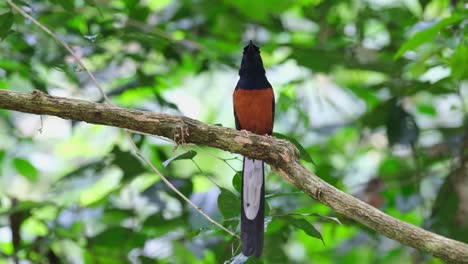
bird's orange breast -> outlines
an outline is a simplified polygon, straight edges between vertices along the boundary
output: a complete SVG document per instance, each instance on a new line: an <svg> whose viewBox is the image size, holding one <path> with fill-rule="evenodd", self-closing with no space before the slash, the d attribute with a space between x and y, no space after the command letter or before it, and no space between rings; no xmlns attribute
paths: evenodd
<svg viewBox="0 0 468 264"><path fill-rule="evenodd" d="M233 96L234 111L239 123L239 127L257 134L271 134L273 127L273 123L274 115L273 111L274 97L273 91L270 87L265 89L257 89L253 90L239 89L235 89Z"/></svg>

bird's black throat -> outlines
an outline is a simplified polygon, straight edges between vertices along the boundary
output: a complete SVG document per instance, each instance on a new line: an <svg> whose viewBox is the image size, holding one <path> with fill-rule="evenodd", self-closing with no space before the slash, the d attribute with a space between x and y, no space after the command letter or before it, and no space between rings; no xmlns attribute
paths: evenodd
<svg viewBox="0 0 468 264"><path fill-rule="evenodd" d="M271 85L268 81L265 75L265 71L261 57L259 48L250 41L248 45L244 47L243 56L239 73L240 78L236 88L247 89L263 89L271 87Z"/></svg>

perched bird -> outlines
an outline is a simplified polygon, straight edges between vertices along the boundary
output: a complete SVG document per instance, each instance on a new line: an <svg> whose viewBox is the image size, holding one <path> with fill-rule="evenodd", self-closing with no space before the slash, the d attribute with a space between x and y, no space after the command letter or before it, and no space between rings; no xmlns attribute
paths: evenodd
<svg viewBox="0 0 468 264"><path fill-rule="evenodd" d="M261 57L259 48L251 42L243 49L243 56L239 73L240 78L233 93L233 102L236 127L239 130L246 130L258 134L265 135L271 135L273 127L274 115L275 110L273 90L265 75L265 71ZM241 207L241 230L242 252L245 256L252 256L259 257L262 253L263 249L264 231L264 206L265 202L264 179L264 161L251 159L244 157L243 166Z"/></svg>

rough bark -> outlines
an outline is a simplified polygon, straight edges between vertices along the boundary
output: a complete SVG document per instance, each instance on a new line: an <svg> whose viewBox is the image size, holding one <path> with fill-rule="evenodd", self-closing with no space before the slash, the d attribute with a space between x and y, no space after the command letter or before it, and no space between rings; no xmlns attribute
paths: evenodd
<svg viewBox="0 0 468 264"><path fill-rule="evenodd" d="M186 117L126 109L99 103L50 96L38 91L27 93L0 90L0 108L41 115L49 115L91 123L119 127L156 135L166 137L173 140L179 144L190 143L205 145L244 155L251 158L261 159L267 162L287 180L316 200L332 208L340 214L355 220L380 233L404 244L448 261L458 263L468 263L468 245L436 234L394 218L363 202L354 197L339 190L325 182L301 165L298 151L295 146L287 141L253 134L248 134L224 127L209 125Z"/></svg>

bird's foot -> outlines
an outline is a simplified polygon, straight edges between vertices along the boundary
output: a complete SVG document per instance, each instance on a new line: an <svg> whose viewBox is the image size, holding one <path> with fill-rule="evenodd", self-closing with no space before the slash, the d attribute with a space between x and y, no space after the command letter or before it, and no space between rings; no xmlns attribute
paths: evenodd
<svg viewBox="0 0 468 264"><path fill-rule="evenodd" d="M248 136L250 132L244 129L241 129L240 132L241 132L246 136Z"/></svg>

